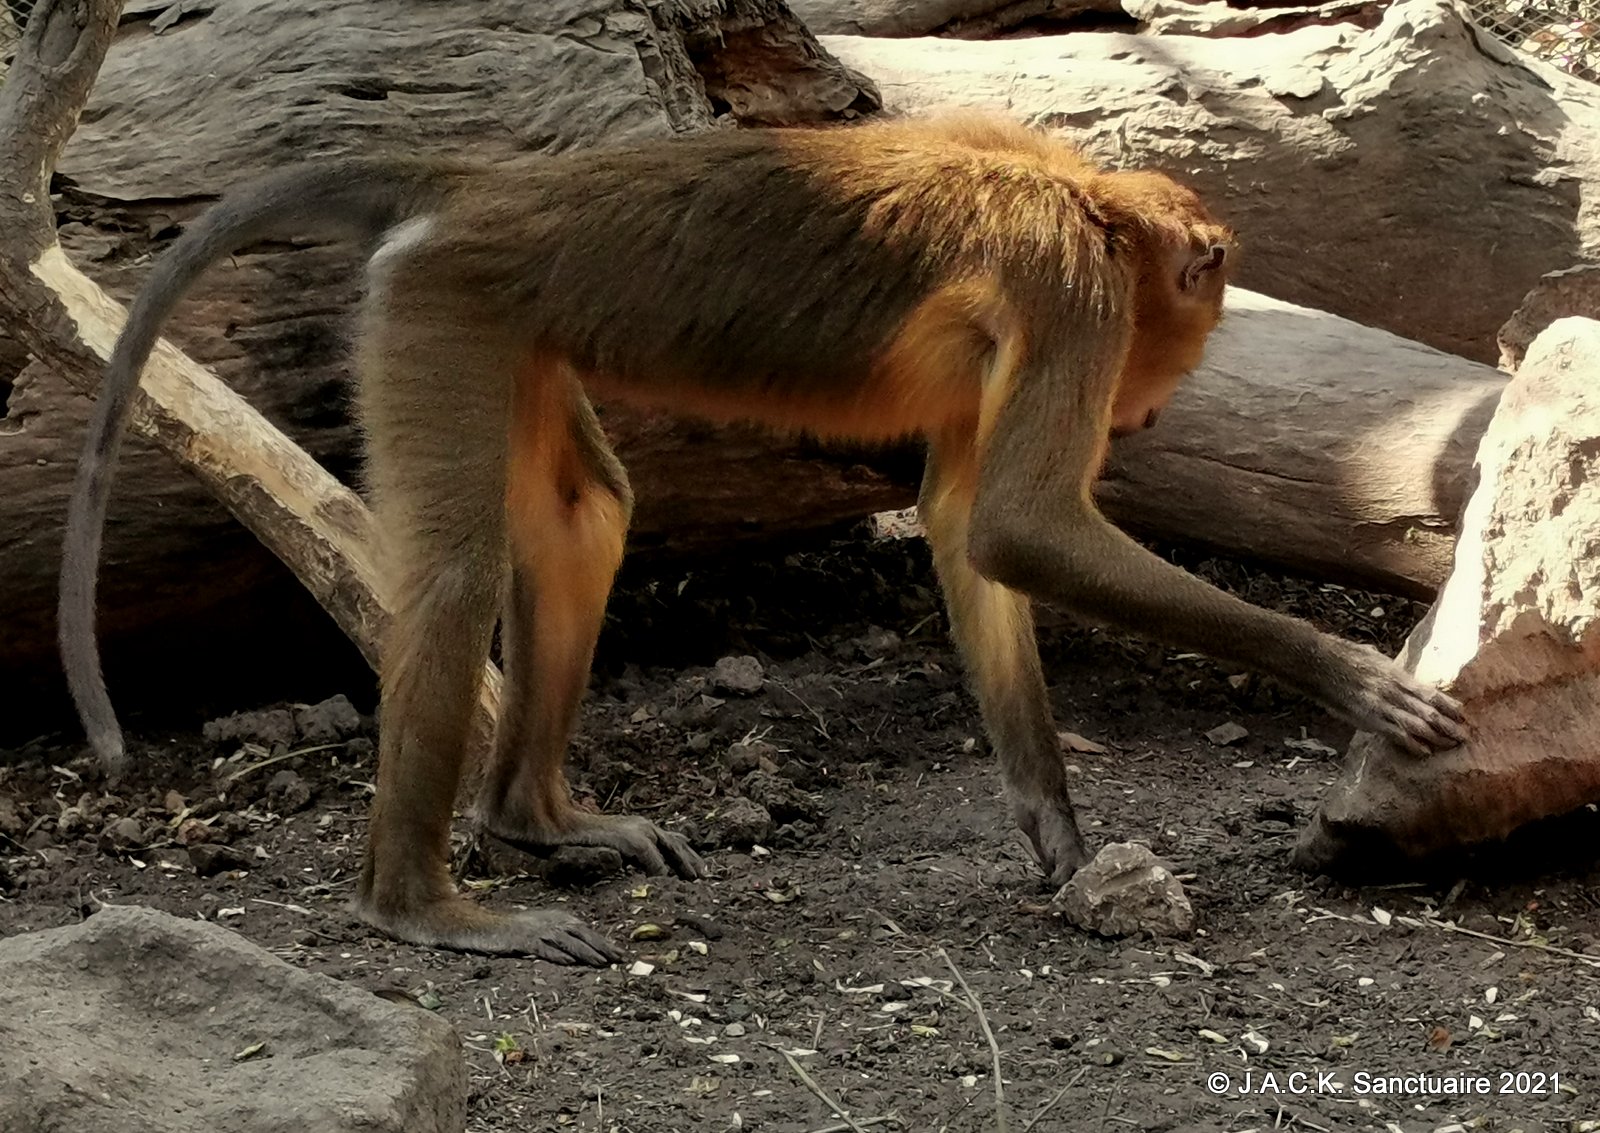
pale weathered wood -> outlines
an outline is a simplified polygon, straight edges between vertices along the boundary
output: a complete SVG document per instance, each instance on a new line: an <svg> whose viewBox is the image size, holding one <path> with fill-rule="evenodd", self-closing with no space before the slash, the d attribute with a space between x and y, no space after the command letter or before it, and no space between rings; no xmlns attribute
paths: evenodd
<svg viewBox="0 0 1600 1133"><path fill-rule="evenodd" d="M1108 514L1133 530L1162 538L1197 542L1233 554L1327 578L1427 597L1448 575L1459 514L1471 485L1473 454L1507 379L1500 371L1350 321L1235 288L1201 367L1181 388L1156 429L1115 443L1111 465L1096 494Z"/></svg>

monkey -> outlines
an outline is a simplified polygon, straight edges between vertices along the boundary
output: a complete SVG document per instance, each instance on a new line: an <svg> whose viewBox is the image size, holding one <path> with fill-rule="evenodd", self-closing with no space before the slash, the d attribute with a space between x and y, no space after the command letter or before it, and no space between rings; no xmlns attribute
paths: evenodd
<svg viewBox="0 0 1600 1133"><path fill-rule="evenodd" d="M602 966L620 956L604 935L562 912L499 913L460 896L449 873L449 833L480 673L499 619L504 700L474 817L480 830L537 853L572 844L610 846L644 871L702 877L707 867L685 838L641 818L594 813L574 803L562 768L633 508L631 483L601 430L591 399L863 441L922 437L928 450L919 504L951 625L1017 822L1052 884L1064 883L1089 857L1068 791L1031 618L1036 601L1264 671L1358 725L1421 755L1461 743L1468 732L1459 704L1372 650L1224 594L1144 548L1104 519L1090 496L1112 438L1152 426L1218 324L1238 242L1193 191L1158 171L1103 169L1064 141L1007 121L960 117L781 130L737 130L492 163L340 158L287 169L226 195L167 250L136 299L109 362L71 497L61 585L59 635L69 683L92 746L110 769L123 760L123 738L106 692L94 634L96 565L112 469L138 381L165 317L211 263L262 238L317 235L356 240L369 258L356 338L357 402L392 620L380 648L379 768L354 912L381 932L422 945Z"/></svg>

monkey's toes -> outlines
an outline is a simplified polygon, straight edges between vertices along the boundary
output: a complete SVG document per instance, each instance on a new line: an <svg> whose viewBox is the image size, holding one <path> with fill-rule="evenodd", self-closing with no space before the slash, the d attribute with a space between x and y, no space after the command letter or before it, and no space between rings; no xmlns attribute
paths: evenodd
<svg viewBox="0 0 1600 1133"><path fill-rule="evenodd" d="M603 967L621 960L624 956L602 935L568 914L539 911L508 918L505 923L508 937L506 951L520 952L551 963Z"/></svg>
<svg viewBox="0 0 1600 1133"><path fill-rule="evenodd" d="M1019 826L1028 838L1050 883L1057 888L1066 883L1090 858L1078 828L1070 800L1036 799L1018 803L1014 812Z"/></svg>

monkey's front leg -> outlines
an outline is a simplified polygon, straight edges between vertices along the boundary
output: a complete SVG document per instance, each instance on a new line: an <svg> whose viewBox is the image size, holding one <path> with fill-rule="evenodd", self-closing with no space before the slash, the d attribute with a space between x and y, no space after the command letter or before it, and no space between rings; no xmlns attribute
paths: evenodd
<svg viewBox="0 0 1600 1133"><path fill-rule="evenodd" d="M547 853L565 845L608 846L648 873L703 877L706 867L684 837L639 817L603 815L581 810L573 803L563 768L568 741L588 679L595 644L615 571L620 562L632 500L624 470L606 445L587 402L574 385L564 382L554 388L523 390L517 398L508 510L513 577L501 633L505 679L494 753L478 806L479 826L496 837L534 853Z"/></svg>
<svg viewBox="0 0 1600 1133"><path fill-rule="evenodd" d="M968 439L959 433L933 443L918 505L933 553L954 636L980 704L987 734L996 751L1015 820L1030 842L1052 884L1062 885L1089 859L1070 798L1036 643L1028 598L982 577L969 562L967 535L977 474Z"/></svg>

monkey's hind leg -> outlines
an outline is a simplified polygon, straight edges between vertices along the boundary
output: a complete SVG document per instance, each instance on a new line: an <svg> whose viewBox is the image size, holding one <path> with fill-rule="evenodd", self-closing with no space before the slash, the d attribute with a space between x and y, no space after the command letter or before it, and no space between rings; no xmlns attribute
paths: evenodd
<svg viewBox="0 0 1600 1133"><path fill-rule="evenodd" d="M420 944L472 951L532 955L554 962L602 965L621 957L605 938L564 912L540 911L506 917L459 896L449 873L449 841L453 807L494 619L506 587L505 496L510 393L518 352L495 327L475 325L471 304L430 292L414 281L370 303L361 359L363 414L369 437L369 468L393 603L393 618L382 644L379 767L366 856L354 905L362 919L396 937Z"/></svg>
<svg viewBox="0 0 1600 1133"><path fill-rule="evenodd" d="M978 467L970 431L956 430L932 441L919 504L955 639L980 704L985 729L996 751L1015 820L1028 838L1052 884L1063 885L1088 859L1069 794L1036 643L1029 599L982 576L973 568L967 551L970 514L977 487Z"/></svg>
<svg viewBox="0 0 1600 1133"><path fill-rule="evenodd" d="M482 830L531 852L547 853L563 845L608 846L649 873L701 877L706 867L684 837L639 817L603 815L579 808L572 800L562 764L585 689L609 591L622 553L633 499L624 469L607 445L593 411L568 367L552 362L526 370L514 397L507 503L513 578L501 631L505 680L494 752L479 802L478 821Z"/></svg>

